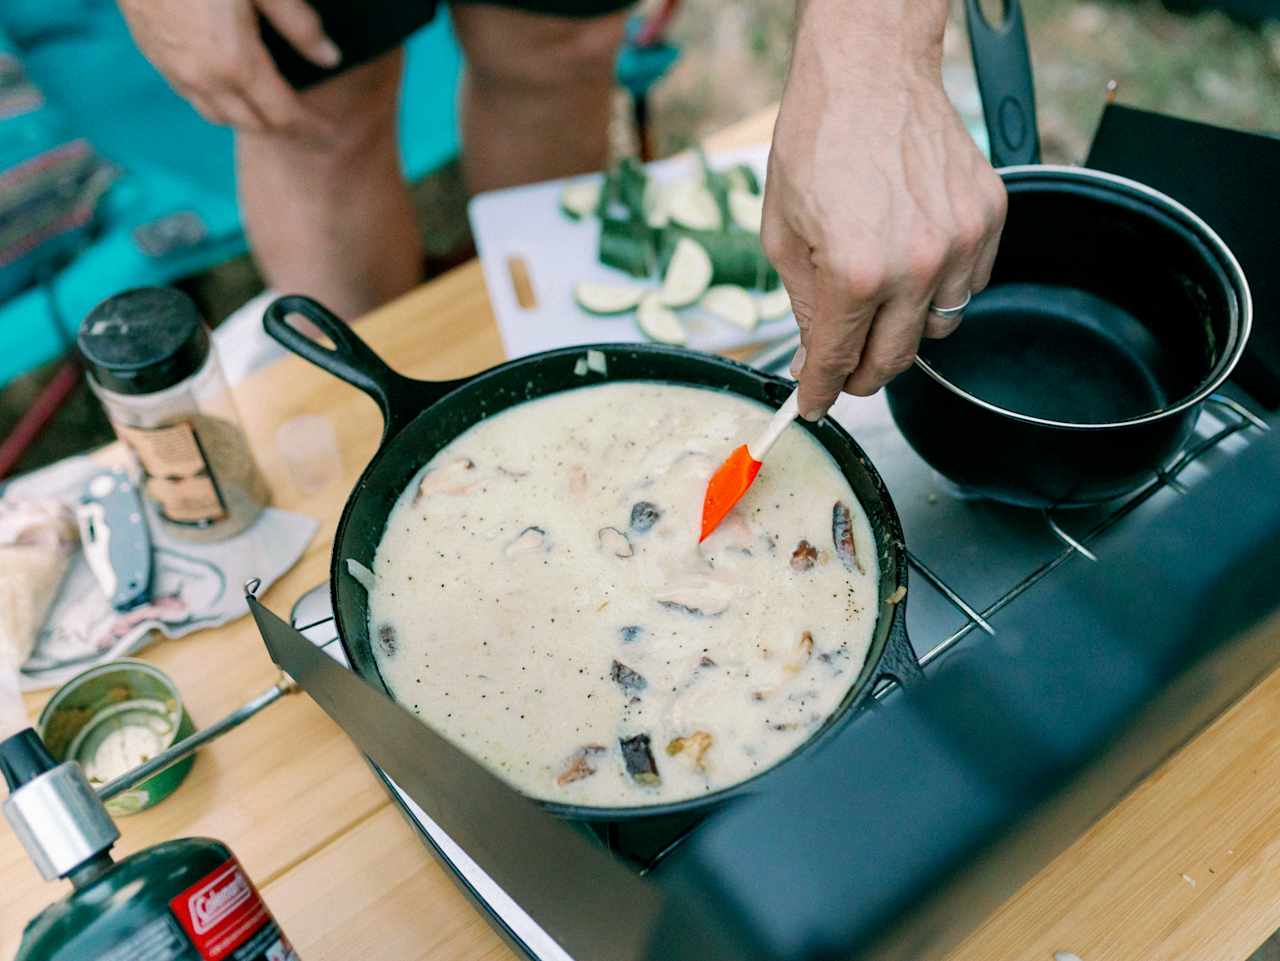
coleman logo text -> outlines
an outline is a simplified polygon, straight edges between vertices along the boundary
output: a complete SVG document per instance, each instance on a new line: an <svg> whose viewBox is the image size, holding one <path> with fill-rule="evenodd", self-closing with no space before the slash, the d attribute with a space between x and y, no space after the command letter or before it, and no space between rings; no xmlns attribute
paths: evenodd
<svg viewBox="0 0 1280 961"><path fill-rule="evenodd" d="M193 929L196 934L204 934L213 928L240 905L252 896L252 889L247 878L240 870L238 864L233 863L190 896L188 906Z"/></svg>

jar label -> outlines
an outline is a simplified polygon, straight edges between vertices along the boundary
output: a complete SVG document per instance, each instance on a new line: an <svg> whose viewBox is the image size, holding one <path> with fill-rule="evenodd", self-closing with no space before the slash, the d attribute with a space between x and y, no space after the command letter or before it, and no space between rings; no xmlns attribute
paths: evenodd
<svg viewBox="0 0 1280 961"><path fill-rule="evenodd" d="M145 490L166 520L179 524L206 525L225 518L227 510L191 421L181 421L164 427L147 429L115 424L116 433L136 454L145 475Z"/></svg>
<svg viewBox="0 0 1280 961"><path fill-rule="evenodd" d="M201 961L298 961L298 957L263 902L258 892L235 858L231 857L219 867L169 901L170 908L195 948Z"/></svg>

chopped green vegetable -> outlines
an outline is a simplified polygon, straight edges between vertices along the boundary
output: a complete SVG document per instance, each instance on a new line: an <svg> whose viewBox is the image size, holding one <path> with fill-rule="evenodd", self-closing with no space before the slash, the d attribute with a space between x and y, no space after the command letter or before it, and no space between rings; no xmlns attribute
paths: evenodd
<svg viewBox="0 0 1280 961"><path fill-rule="evenodd" d="M655 265L655 255L652 229L642 222L609 218L602 220L598 254L600 262L638 277L647 277L652 273Z"/></svg>
<svg viewBox="0 0 1280 961"><path fill-rule="evenodd" d="M627 220L631 218L631 211L623 200L622 186L623 182L621 167L615 167L606 172L601 185L600 195L594 213L603 220Z"/></svg>
<svg viewBox="0 0 1280 961"><path fill-rule="evenodd" d="M695 230L718 230L723 228L727 211L712 185L712 181L704 173L703 177L683 179L667 184L666 191L667 209L673 222ZM705 156L701 162L705 165Z"/></svg>
<svg viewBox="0 0 1280 961"><path fill-rule="evenodd" d="M679 240L686 237L700 243L711 258L713 269L711 282L732 284L755 289L772 290L780 283L777 274L765 256L758 236L744 232L696 231L672 225L660 232L658 243L658 263L664 270L671 259Z"/></svg>
<svg viewBox="0 0 1280 961"><path fill-rule="evenodd" d="M594 177L575 180L567 182L561 192L559 204L561 211L570 219L576 221L595 212L600 200L601 190L601 181Z"/></svg>
<svg viewBox="0 0 1280 961"><path fill-rule="evenodd" d="M662 305L658 292L651 292L643 297L636 312L637 323L641 331L646 337L661 343L680 345L687 341L687 334L678 316L673 311Z"/></svg>
<svg viewBox="0 0 1280 961"><path fill-rule="evenodd" d="M616 167L618 187L618 199L628 211L632 219L645 220L645 196L649 178L641 165L633 157L624 157Z"/></svg>
<svg viewBox="0 0 1280 961"><path fill-rule="evenodd" d="M763 196L759 194L753 194L740 190L734 189L728 193L728 206L731 221L738 227L752 233L759 234L761 229L763 205Z"/></svg>
<svg viewBox="0 0 1280 961"><path fill-rule="evenodd" d="M707 312L739 328L750 331L756 328L760 320L755 301L744 288L734 285L718 285L707 290L700 302L700 307Z"/></svg>
<svg viewBox="0 0 1280 961"><path fill-rule="evenodd" d="M706 291L711 282L713 269L712 262L706 251L698 242L687 237L681 237L677 241L671 257L667 263L660 295L661 302L665 307L679 308L691 305Z"/></svg>
<svg viewBox="0 0 1280 961"><path fill-rule="evenodd" d="M666 205L671 221L675 224L694 230L718 231L722 228L724 221L722 211L711 191L704 186L696 184L683 183L671 188L666 194Z"/></svg>
<svg viewBox="0 0 1280 961"><path fill-rule="evenodd" d="M728 199L729 184L725 176L712 168L703 150L699 147L696 152L703 176L703 183L706 189L713 197L719 212L720 222L715 229L719 229L729 222L730 214ZM687 226L698 226L693 223Z"/></svg>
<svg viewBox="0 0 1280 961"><path fill-rule="evenodd" d="M651 277L660 267L664 282L659 306L681 308L697 302L712 283L768 291L778 288L779 278L762 251L758 235L763 203L758 178L749 164L739 164L717 172L699 149L696 153L700 170L675 181L658 183L635 158L623 158L599 180L584 177L564 185L560 205L566 215L576 220L593 212L602 219L598 253L601 263L637 277ZM575 290L575 298L584 309L594 313L620 313L639 305L639 293L602 290L600 285L586 284ZM755 321L784 316L790 304L776 297L753 303ZM736 296L729 322L745 323L749 315ZM697 243L697 253L687 252L675 259L683 239ZM663 324L667 336L673 335L670 325Z"/></svg>
<svg viewBox="0 0 1280 961"><path fill-rule="evenodd" d="M595 211L596 216L607 219L610 215L610 205L618 199L618 181L616 171L610 168L604 175L600 185L600 190Z"/></svg>
<svg viewBox="0 0 1280 961"><path fill-rule="evenodd" d="M758 312L762 321L767 322L783 318L791 313L792 307L789 295L784 287L780 286L778 288L765 294L758 299Z"/></svg>
<svg viewBox="0 0 1280 961"><path fill-rule="evenodd" d="M728 169L723 175L728 184L730 190L740 190L757 196L761 191L759 181L754 170L749 164L741 163Z"/></svg>
<svg viewBox="0 0 1280 961"><path fill-rule="evenodd" d="M625 284L621 285L588 282L584 281L575 285L573 293L575 302L586 312L598 315L611 315L628 312L635 309L646 292L646 288L636 285Z"/></svg>
<svg viewBox="0 0 1280 961"><path fill-rule="evenodd" d="M666 203L666 196L662 185L658 182L650 179L646 185L642 202L643 206L643 219L648 226L654 229L661 229L669 224L669 214Z"/></svg>

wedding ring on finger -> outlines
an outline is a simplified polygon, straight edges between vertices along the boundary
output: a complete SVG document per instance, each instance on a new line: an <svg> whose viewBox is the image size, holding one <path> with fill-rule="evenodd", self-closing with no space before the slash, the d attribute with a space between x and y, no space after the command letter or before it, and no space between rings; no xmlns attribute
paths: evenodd
<svg viewBox="0 0 1280 961"><path fill-rule="evenodd" d="M944 307L931 303L929 307L929 312L940 318L947 319L953 319L962 315L972 299L972 292L965 294L964 300L960 304L949 307Z"/></svg>

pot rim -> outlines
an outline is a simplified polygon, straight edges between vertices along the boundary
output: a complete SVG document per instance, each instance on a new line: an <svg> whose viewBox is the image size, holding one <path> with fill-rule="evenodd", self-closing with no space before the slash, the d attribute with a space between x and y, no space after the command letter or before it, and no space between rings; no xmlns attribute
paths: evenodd
<svg viewBox="0 0 1280 961"><path fill-rule="evenodd" d="M1044 418L1018 412L982 399L951 382L927 361L917 354L913 364L946 390L976 406L1003 417L1036 426L1085 431L1115 429L1140 425L1176 416L1200 404L1215 392L1230 377L1246 348L1251 330L1253 313L1251 292L1242 268L1229 247L1205 221L1187 207L1165 194L1137 181L1111 173L1067 165L1025 164L999 168L997 172L1003 179L1020 181L1046 175L1047 181L1063 180L1101 183L1106 188L1135 194L1167 211L1190 227L1216 254L1232 283L1238 302L1238 314L1233 340L1214 371L1191 394L1171 405L1125 420L1097 423L1081 423Z"/></svg>

